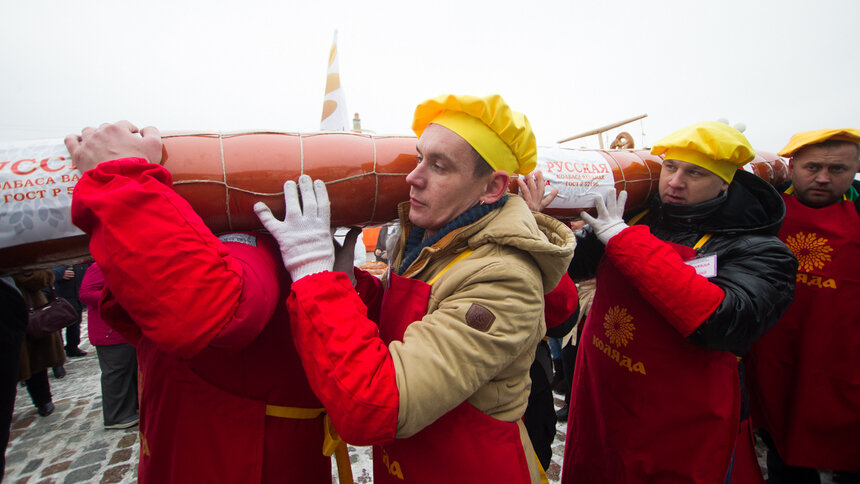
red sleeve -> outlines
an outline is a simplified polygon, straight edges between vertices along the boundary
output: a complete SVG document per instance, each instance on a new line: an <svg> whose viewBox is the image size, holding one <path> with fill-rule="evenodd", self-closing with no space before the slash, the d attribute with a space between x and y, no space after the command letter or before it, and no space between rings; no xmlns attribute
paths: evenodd
<svg viewBox="0 0 860 484"><path fill-rule="evenodd" d="M578 307L578 293L575 284L566 272L555 289L545 295L545 317L547 329L553 328L563 323L572 316Z"/></svg>
<svg viewBox="0 0 860 484"><path fill-rule="evenodd" d="M334 272L322 272L305 277L294 283L287 304L290 314L293 338L312 389L323 404L337 431L346 442L355 445L371 445L393 439L396 433L399 405L399 398L393 361L387 347L380 338L376 324L366 317L366 309L345 274Z"/></svg>
<svg viewBox="0 0 860 484"><path fill-rule="evenodd" d="M170 174L162 167L137 157L103 163L85 173L75 187L72 203L72 222L90 235L90 252L105 274L105 281L123 310L130 316L143 334L167 351L183 357L191 357L207 346L232 318L242 297L244 267L210 231L186 201L172 190Z"/></svg>
<svg viewBox="0 0 860 484"><path fill-rule="evenodd" d="M232 317L211 342L209 346L227 348L241 348L248 345L259 335L274 313L278 304L283 304L286 294L282 296L281 289L289 289L289 278L283 265L277 242L269 236L254 234L245 234L254 243L228 242L224 243L232 256L242 267L242 293L235 312Z"/></svg>
<svg viewBox="0 0 860 484"><path fill-rule="evenodd" d="M697 274L694 268L684 263L679 253L667 243L652 235L647 226L631 226L609 240L605 253L617 270L627 277L645 299L685 338L691 334L716 310L725 296L723 289Z"/></svg>

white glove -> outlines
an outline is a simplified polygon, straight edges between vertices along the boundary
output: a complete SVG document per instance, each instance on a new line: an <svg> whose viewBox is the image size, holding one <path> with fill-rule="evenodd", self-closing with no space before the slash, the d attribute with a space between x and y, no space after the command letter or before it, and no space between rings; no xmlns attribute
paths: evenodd
<svg viewBox="0 0 860 484"><path fill-rule="evenodd" d="M284 264L294 282L307 275L332 270L334 262L334 250L330 229L330 203L324 182L320 180L312 181L308 175L302 175L297 182L301 190L304 211L300 205L296 182L288 181L284 184L285 218L283 222L275 218L266 204L258 201L254 206L254 211L264 226L278 242Z"/></svg>
<svg viewBox="0 0 860 484"><path fill-rule="evenodd" d="M595 198L595 205L598 216L597 220L586 212L581 213L582 219L591 226L599 240L606 245L610 239L629 226L623 220L624 207L627 199L627 191L621 191L616 201L616 192L613 187L608 194L608 202L604 203L603 197L598 193Z"/></svg>

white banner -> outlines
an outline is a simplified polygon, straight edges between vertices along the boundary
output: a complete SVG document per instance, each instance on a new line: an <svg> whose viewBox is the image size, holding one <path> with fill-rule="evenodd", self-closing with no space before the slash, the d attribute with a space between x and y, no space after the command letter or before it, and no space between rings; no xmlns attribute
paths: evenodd
<svg viewBox="0 0 860 484"><path fill-rule="evenodd" d="M73 188L80 177L80 172L72 167L71 158L62 140L55 139L0 143L0 249L27 243L79 235L84 233L71 224L70 208Z"/></svg>
<svg viewBox="0 0 860 484"><path fill-rule="evenodd" d="M538 147L536 170L541 170L549 186L559 189L559 194L547 208L587 208L594 207L594 195L599 193L605 197L607 192L613 187L615 182L611 165L601 153L596 151L571 150L555 146L556 147Z"/></svg>
<svg viewBox="0 0 860 484"><path fill-rule="evenodd" d="M327 77L323 107L323 111L320 126L320 130L348 131L349 116L347 110L345 99L345 90L340 86L339 67L339 56L337 48L337 31L335 31L333 43L331 48L329 62L327 72Z"/></svg>

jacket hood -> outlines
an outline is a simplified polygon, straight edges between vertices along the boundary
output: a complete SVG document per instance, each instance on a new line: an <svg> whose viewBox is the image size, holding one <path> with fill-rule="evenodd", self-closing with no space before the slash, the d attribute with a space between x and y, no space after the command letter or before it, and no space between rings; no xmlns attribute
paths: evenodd
<svg viewBox="0 0 860 484"><path fill-rule="evenodd" d="M477 233L468 237L468 246L473 249L485 244L493 244L514 247L530 254L541 271L545 290L549 292L557 286L572 259L576 243L573 231L558 220L543 214L533 213L519 196L511 195L505 205L496 211L496 215Z"/></svg>
<svg viewBox="0 0 860 484"><path fill-rule="evenodd" d="M776 235L785 216L785 206L779 194L773 186L757 176L739 169L724 195L698 204L684 205L661 202L659 196L655 196L651 201L652 226L678 230L691 230L699 232L744 234L753 233Z"/></svg>

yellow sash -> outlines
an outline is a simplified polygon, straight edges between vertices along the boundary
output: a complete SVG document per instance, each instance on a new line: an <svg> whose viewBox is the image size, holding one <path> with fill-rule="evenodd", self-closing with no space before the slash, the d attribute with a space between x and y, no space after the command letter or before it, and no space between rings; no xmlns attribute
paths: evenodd
<svg viewBox="0 0 860 484"><path fill-rule="evenodd" d="M326 456L330 456L334 453L338 471L339 481L344 484L353 484L353 478L346 443L341 439L332 425L329 417L326 413L324 417L324 440L322 452ZM279 418L300 419L313 419L325 413L323 408L309 408L287 407L266 404L265 415Z"/></svg>
<svg viewBox="0 0 860 484"><path fill-rule="evenodd" d="M353 477L350 465L348 451L346 444L339 436L333 427L329 415L324 415L324 433L323 454L327 456L335 455L338 471L340 483L353 484ZM266 415L279 418L300 419L313 419L325 413L324 408L308 408L288 407L273 405L266 405ZM470 255L473 250L465 250L441 270L428 284L432 285L440 276L456 263Z"/></svg>

